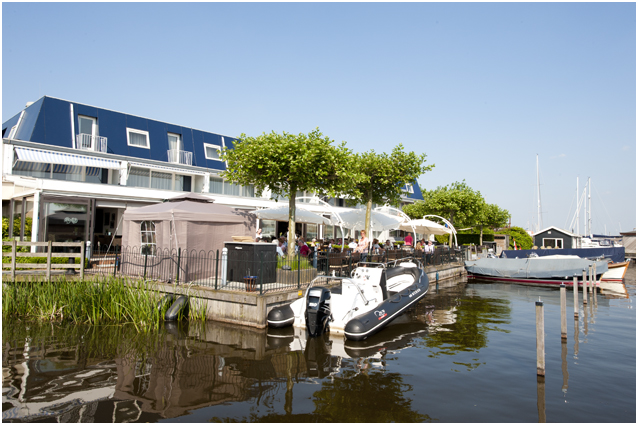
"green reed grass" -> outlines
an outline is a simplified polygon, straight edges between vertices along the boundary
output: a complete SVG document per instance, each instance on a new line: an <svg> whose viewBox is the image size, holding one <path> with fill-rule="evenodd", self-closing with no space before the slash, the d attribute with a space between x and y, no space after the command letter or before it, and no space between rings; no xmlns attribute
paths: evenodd
<svg viewBox="0 0 638 425"><path fill-rule="evenodd" d="M2 293L3 319L12 318L31 320L93 324L104 323L114 323L118 324L131 323L138 329L157 326L163 319L164 312L158 311L157 306L162 293L158 292L155 284L148 281L109 277L80 281L62 279L50 282L33 280L25 282L4 283ZM205 304L196 302L195 309L191 300L191 316L200 320L205 320Z"/></svg>

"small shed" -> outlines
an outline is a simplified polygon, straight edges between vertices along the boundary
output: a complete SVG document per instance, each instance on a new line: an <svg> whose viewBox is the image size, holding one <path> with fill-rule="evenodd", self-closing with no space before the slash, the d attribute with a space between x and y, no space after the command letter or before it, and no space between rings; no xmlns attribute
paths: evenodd
<svg viewBox="0 0 638 425"><path fill-rule="evenodd" d="M202 251L221 250L224 246L224 242L232 240L232 236L252 236L255 232L256 217L248 211L213 203L213 199L198 194L190 193L167 200L163 203L137 208L129 208L123 212L123 222L122 245L128 247L140 247L144 245L155 244L155 250L175 250Z"/></svg>
<svg viewBox="0 0 638 425"><path fill-rule="evenodd" d="M195 276L202 277L202 269L211 266L200 259L201 265L195 266L191 258L207 258L207 262L214 257L217 250L221 253L226 241L231 241L233 236L253 236L255 232L256 217L249 211L213 203L213 199L199 194L190 193L166 200L162 203L124 210L123 219L122 242L123 249L122 266L129 265L128 274L142 274L130 268L135 264L139 269L139 256L148 256L152 261L146 259L144 272L162 280L165 271L154 270L158 267L167 269L166 262L174 262L174 258L180 250L180 280L185 281L193 280ZM149 265L154 266L151 271Z"/></svg>
<svg viewBox="0 0 638 425"><path fill-rule="evenodd" d="M535 246L539 248L543 247L547 248L562 249L567 249L578 248L578 236L562 229L552 226L535 233L532 235Z"/></svg>
<svg viewBox="0 0 638 425"><path fill-rule="evenodd" d="M628 258L636 258L636 233L635 228L633 231L627 232L621 232L620 234L622 237L622 244L625 248L625 253Z"/></svg>

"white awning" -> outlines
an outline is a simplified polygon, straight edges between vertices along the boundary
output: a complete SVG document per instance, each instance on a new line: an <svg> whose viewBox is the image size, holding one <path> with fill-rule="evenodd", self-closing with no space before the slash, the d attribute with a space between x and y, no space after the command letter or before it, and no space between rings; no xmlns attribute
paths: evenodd
<svg viewBox="0 0 638 425"><path fill-rule="evenodd" d="M199 171L182 169L175 167L157 165L153 164L133 162L128 163L132 166L154 170L158 170L171 172L180 174L193 175L204 175L207 173Z"/></svg>
<svg viewBox="0 0 638 425"><path fill-rule="evenodd" d="M83 155L79 155L67 153L48 151L36 149L20 147L15 147L16 156L18 160L28 162L45 163L78 166L83 166L99 168L120 169L119 161Z"/></svg>

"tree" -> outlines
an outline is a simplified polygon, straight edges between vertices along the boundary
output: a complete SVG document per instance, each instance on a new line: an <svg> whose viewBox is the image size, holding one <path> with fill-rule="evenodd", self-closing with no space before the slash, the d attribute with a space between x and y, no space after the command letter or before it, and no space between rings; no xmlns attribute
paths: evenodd
<svg viewBox="0 0 638 425"><path fill-rule="evenodd" d="M474 223L480 227L480 237L479 244L482 245L483 233L483 227L485 226L494 229L506 226L510 218L510 214L508 210L502 209L495 204L491 204L483 203L483 205L476 217L476 223Z"/></svg>
<svg viewBox="0 0 638 425"><path fill-rule="evenodd" d="M425 166L426 154L418 155L413 152L403 152L403 144L396 145L390 155L383 153L377 153L373 150L365 153L356 155L356 167L358 172L363 178L359 183L350 187L343 193L357 202L366 205L366 234L370 236L370 220L373 203L382 204L398 205L407 184L412 184L422 174L434 168L434 164Z"/></svg>
<svg viewBox="0 0 638 425"><path fill-rule="evenodd" d="M288 256L294 255L295 227L295 198L297 191L311 191L320 196L328 195L333 196L358 183L360 177L354 166L354 156L344 143L334 147L332 140L322 134L318 128L308 134L272 133L253 137L242 134L232 148L223 148L221 158L228 163L226 171L221 173L224 178L236 184L247 185L253 184L257 192L261 192L268 187L274 195L288 196L289 204Z"/></svg>
<svg viewBox="0 0 638 425"><path fill-rule="evenodd" d="M501 229L500 233L510 235L509 248L514 250L514 242L516 242L516 246L522 249L531 249L533 245L533 240L531 236L523 228L519 227L512 227L508 229L502 230Z"/></svg>
<svg viewBox="0 0 638 425"><path fill-rule="evenodd" d="M479 191L475 191L466 184L464 179L462 182L456 182L446 186L440 186L433 190L427 191L422 190L423 196L423 201L418 201L411 205L404 207L403 211L412 218L421 218L425 215L432 214L441 216L447 219L456 227L470 226L474 225L483 207L484 199Z"/></svg>

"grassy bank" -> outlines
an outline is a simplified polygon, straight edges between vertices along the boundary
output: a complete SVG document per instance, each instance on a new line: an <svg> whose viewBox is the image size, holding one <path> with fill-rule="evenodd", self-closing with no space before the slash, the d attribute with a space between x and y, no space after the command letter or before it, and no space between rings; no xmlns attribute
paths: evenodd
<svg viewBox="0 0 638 425"><path fill-rule="evenodd" d="M163 294L157 292L154 284L148 281L117 278L103 278L84 281L69 281L65 279L49 282L36 280L27 282L3 283L2 295L3 319L9 318L27 320L97 324L119 324L130 323L139 329L158 326L163 320L164 312L157 309L158 302ZM191 299L190 312L190 320L205 320L204 306Z"/></svg>

